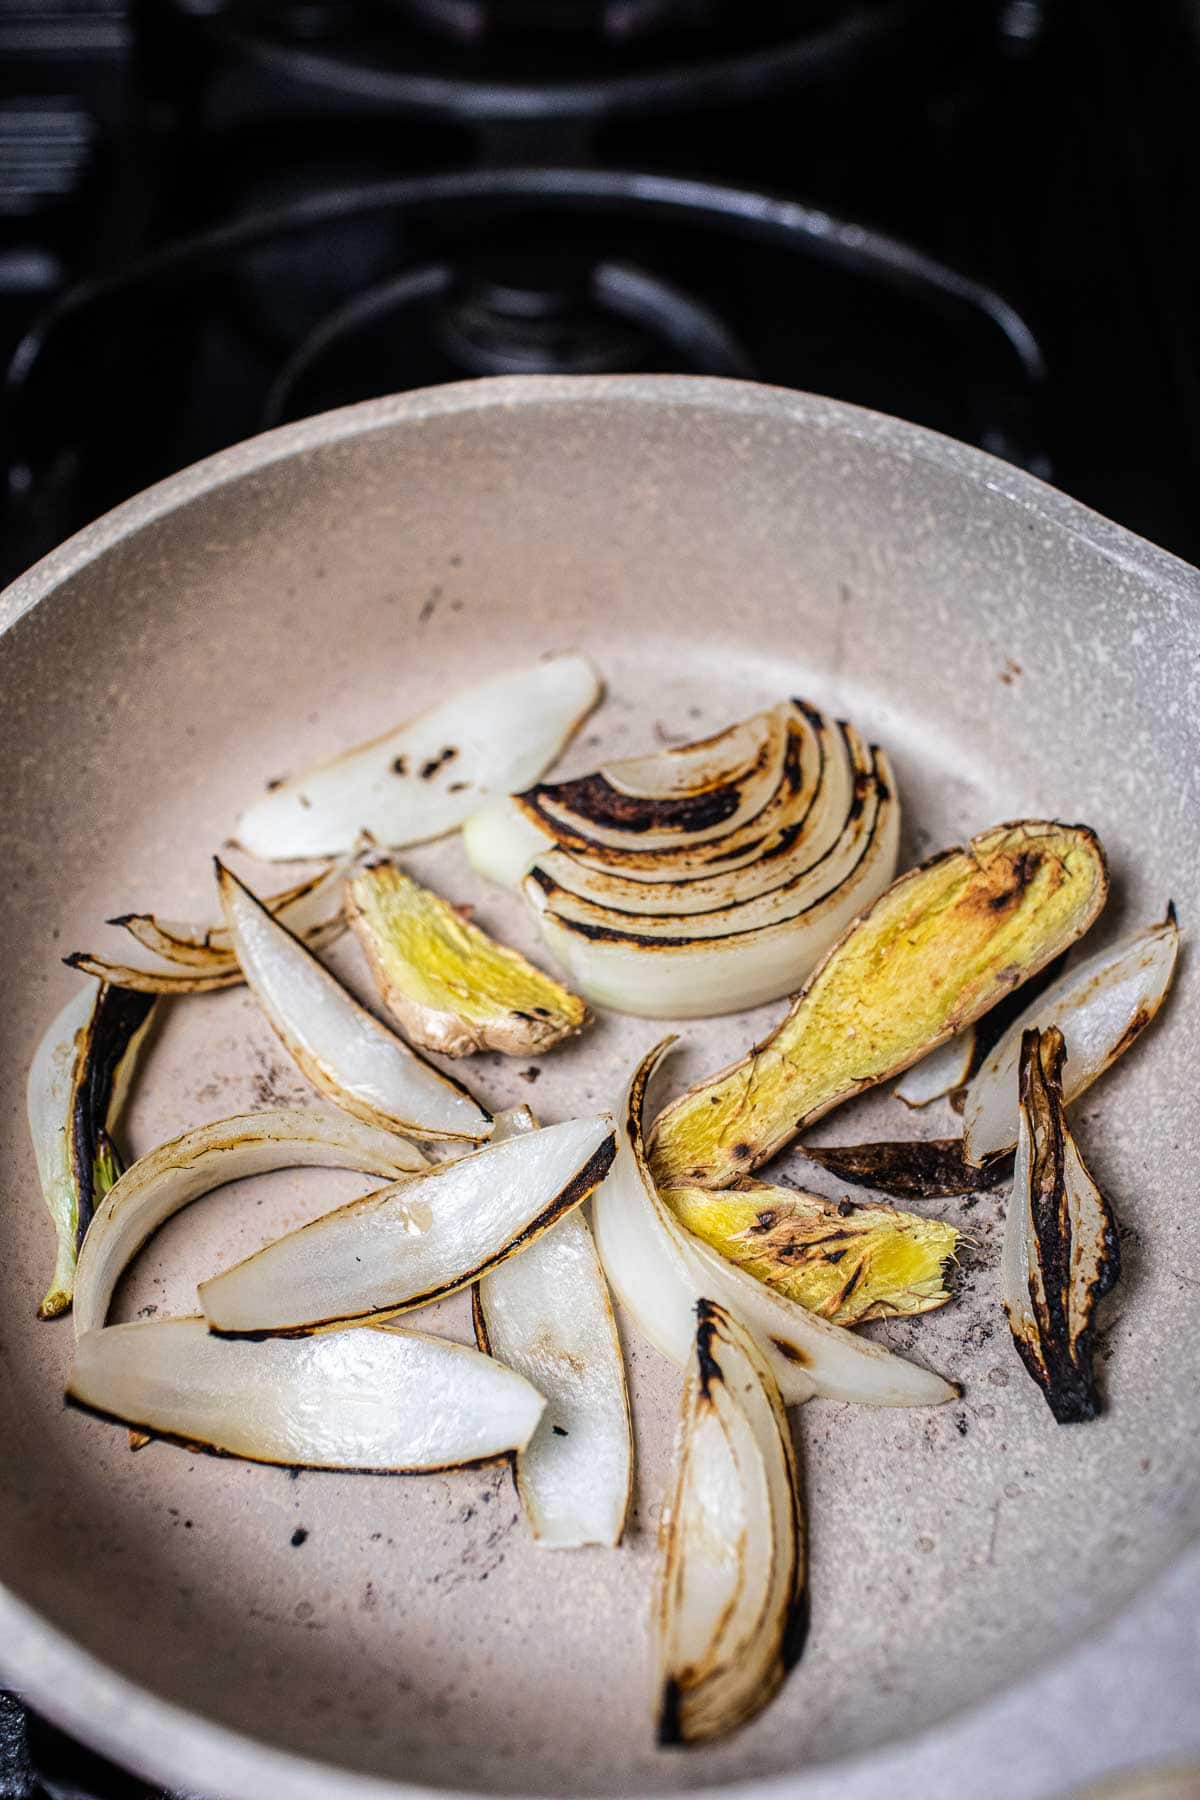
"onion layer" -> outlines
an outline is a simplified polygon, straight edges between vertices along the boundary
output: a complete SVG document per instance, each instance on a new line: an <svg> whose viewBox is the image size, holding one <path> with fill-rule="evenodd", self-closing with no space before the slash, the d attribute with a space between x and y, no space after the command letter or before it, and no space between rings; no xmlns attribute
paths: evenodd
<svg viewBox="0 0 1200 1800"><path fill-rule="evenodd" d="M632 1480L632 1441L623 1359L607 1288L591 1232L581 1211L576 1209L519 1256L512 1257L484 1276L472 1293L478 1347L525 1376L547 1398L547 1409L532 1440L515 1461L517 1486L536 1539L548 1547L568 1548L595 1543L614 1548L622 1536Z"/></svg>
<svg viewBox="0 0 1200 1800"><path fill-rule="evenodd" d="M593 1202L593 1222L600 1254L611 1288L655 1347L682 1367L691 1355L696 1304L706 1296L714 1298L754 1332L788 1404L798 1403L818 1393L831 1398L884 1406L933 1406L957 1397L959 1390L936 1375L839 1326L832 1325L733 1266L701 1240L686 1232L661 1201L646 1160L642 1131L645 1090L651 1074L674 1040L667 1039L652 1050L633 1074L619 1116L621 1125L616 1162Z"/></svg>
<svg viewBox="0 0 1200 1800"><path fill-rule="evenodd" d="M340 854L350 848L360 830L368 830L381 845L396 847L438 837L458 827L490 797L528 785L547 768L600 697L601 685L592 664L580 654L558 655L447 698L418 718L301 775L278 784L241 818L238 841L250 854L270 861Z"/></svg>
<svg viewBox="0 0 1200 1800"><path fill-rule="evenodd" d="M46 1320L64 1313L72 1305L79 1251L97 1205L116 1182L122 1166L111 1137L154 1006L152 998L89 982L66 1004L40 1042L30 1069L27 1090L28 1116L44 1201L56 1231L57 1247L52 1282L37 1311Z"/></svg>
<svg viewBox="0 0 1200 1800"><path fill-rule="evenodd" d="M910 1108L920 1109L950 1094L965 1084L971 1073L975 1058L976 1030L972 1024L911 1066L896 1085L895 1095Z"/></svg>
<svg viewBox="0 0 1200 1800"><path fill-rule="evenodd" d="M612 1119L603 1114L528 1132L435 1167L416 1178L379 1190L283 1237L199 1287L200 1300L212 1328L232 1335L305 1331L316 1326L408 1310L455 1292L529 1245L590 1194L610 1166L615 1149Z"/></svg>
<svg viewBox="0 0 1200 1800"><path fill-rule="evenodd" d="M300 1109L281 1109L220 1120L194 1129L142 1156L127 1170L96 1211L80 1254L76 1285L75 1324L77 1337L104 1326L115 1285L136 1254L162 1224L192 1201L225 1184L276 1169L311 1166L353 1169L391 1180L427 1167L421 1152L395 1135L366 1125L345 1114L328 1114Z"/></svg>
<svg viewBox="0 0 1200 1800"><path fill-rule="evenodd" d="M490 1135L491 1118L461 1085L433 1068L369 1013L303 945L218 860L217 881L232 941L246 981L276 1034L317 1090L366 1123L427 1139L453 1138L478 1141Z"/></svg>
<svg viewBox="0 0 1200 1800"><path fill-rule="evenodd" d="M540 1055L583 1028L590 1018L585 1003L514 950L497 942L449 903L388 863L376 863L362 870L346 883L346 904L351 924L366 954L387 1007L412 1042L425 1049L455 1057L490 1049L509 1055Z"/></svg>
<svg viewBox="0 0 1200 1800"><path fill-rule="evenodd" d="M658 1652L658 1736L661 1744L699 1744L725 1735L752 1719L769 1702L801 1652L807 1631L806 1532L793 1445L779 1390L752 1337L720 1306L702 1299L698 1307L698 1329L684 1392L675 1482L662 1513L654 1620Z"/></svg>
<svg viewBox="0 0 1200 1800"><path fill-rule="evenodd" d="M1127 937L1070 969L1035 999L996 1044L970 1083L963 1115L963 1145L967 1161L978 1164L1012 1149L1017 1135L1018 1067L1024 1035L1030 1029L1058 1028L1066 1038L1067 1058L1063 1078L1064 1101L1072 1102L1138 1039L1159 1010L1173 978L1179 947L1179 933L1173 904L1161 923Z"/></svg>
<svg viewBox="0 0 1200 1800"><path fill-rule="evenodd" d="M201 1318L134 1322L90 1332L79 1341L67 1396L81 1407L187 1445L265 1463L366 1472L425 1473L489 1460L527 1444L544 1407L541 1397L522 1377L466 1346L391 1328L357 1330L255 1344L214 1339Z"/></svg>
<svg viewBox="0 0 1200 1800"><path fill-rule="evenodd" d="M694 1185L726 1187L780 1150L798 1132L846 1099L905 1068L978 1017L1085 931L1104 904L1108 886L1103 851L1087 827L1029 821L998 827L904 875L851 926L818 968L779 1025L740 1062L689 1091L661 1114L651 1146L656 1178L662 1186Z"/></svg>
<svg viewBox="0 0 1200 1800"><path fill-rule="evenodd" d="M1092 1372L1091 1335L1095 1304L1114 1286L1120 1271L1119 1239L1112 1209L1091 1178L1065 1121L1061 1079L1065 1041L1055 1026L1025 1032L1020 1055L1020 1100L1018 1144L1001 1260L1001 1297L1018 1352L1060 1424L1095 1418L1100 1409Z"/></svg>
<svg viewBox="0 0 1200 1800"><path fill-rule="evenodd" d="M652 1016L691 1017L738 1010L791 991L857 912L880 893L894 874L900 811L887 758L854 731L799 701L783 704L699 743L610 764L583 779L533 788L467 830L467 851L484 872L509 880L529 869L524 889L550 948L587 995L618 1010Z"/></svg>

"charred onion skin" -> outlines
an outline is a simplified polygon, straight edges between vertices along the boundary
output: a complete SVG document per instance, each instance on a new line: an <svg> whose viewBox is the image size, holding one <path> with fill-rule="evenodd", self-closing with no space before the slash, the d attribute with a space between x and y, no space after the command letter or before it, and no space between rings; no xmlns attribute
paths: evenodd
<svg viewBox="0 0 1200 1800"><path fill-rule="evenodd" d="M726 1187L782 1149L797 1133L848 1098L896 1074L972 1022L1086 931L1104 905L1108 888L1106 860L1099 840L1089 827L1045 821L1020 821L993 827L962 848L946 851L904 875L851 924L816 969L779 1025L741 1061L693 1088L659 1115L651 1141L652 1164L659 1184Z"/></svg>
<svg viewBox="0 0 1200 1800"><path fill-rule="evenodd" d="M807 1534L799 1468L787 1418L776 1382L753 1337L722 1306L703 1298L698 1302L694 1352L684 1389L674 1479L661 1516L653 1623L658 1652L656 1735L661 1747L688 1747L719 1739L746 1725L770 1702L802 1653L808 1630ZM725 1522L704 1509L703 1437L716 1431L724 1440L725 1452L740 1479L741 1518L730 1522L723 1567L715 1570L718 1584L734 1569L732 1590L702 1641L689 1614L689 1586L700 1593L712 1567L705 1567L711 1532Z"/></svg>
<svg viewBox="0 0 1200 1800"><path fill-rule="evenodd" d="M1114 1287L1120 1273L1119 1229L1112 1208L1091 1179L1065 1120L1062 1085L1065 1044L1060 1030L1024 1032L1020 1060L1021 1140L1010 1210L1027 1209L1024 1220L1028 1275L1025 1295L1005 1294L1005 1309L1018 1353L1060 1424L1090 1421L1102 1410L1092 1370L1092 1332L1096 1303Z"/></svg>
<svg viewBox="0 0 1200 1800"><path fill-rule="evenodd" d="M980 1168L965 1161L961 1138L910 1141L883 1141L820 1147L803 1145L802 1155L839 1179L902 1199L915 1200L947 1198L993 1188L1012 1172L1012 1156L1002 1156Z"/></svg>
<svg viewBox="0 0 1200 1800"><path fill-rule="evenodd" d="M57 1231L58 1244L53 1282L37 1309L41 1320L60 1316L71 1308L79 1252L96 1207L120 1177L124 1165L110 1136L154 1005L153 996L130 991L101 982L70 1041L59 1044L58 1055L71 1060L62 1095L61 1142L55 1151L57 1179L43 1165L43 1145L35 1138L44 1197ZM35 1093L42 1053L40 1049L30 1077L30 1119L34 1123Z"/></svg>

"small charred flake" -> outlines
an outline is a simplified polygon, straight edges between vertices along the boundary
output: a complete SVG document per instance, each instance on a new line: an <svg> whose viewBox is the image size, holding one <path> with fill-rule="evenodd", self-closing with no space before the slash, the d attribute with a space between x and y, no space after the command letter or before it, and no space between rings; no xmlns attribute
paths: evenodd
<svg viewBox="0 0 1200 1800"><path fill-rule="evenodd" d="M682 1741L682 1691L678 1682L671 1676L664 1681L661 1695L657 1731L657 1740L660 1747L678 1746Z"/></svg>
<svg viewBox="0 0 1200 1800"><path fill-rule="evenodd" d="M865 1262L858 1262L839 1295L837 1303L839 1307L845 1305L861 1280L865 1272ZM832 1255L826 1259L830 1261L836 1260Z"/></svg>
<svg viewBox="0 0 1200 1800"><path fill-rule="evenodd" d="M696 1312L699 1321L696 1336L696 1350L700 1380L701 1393L706 1399L710 1398L713 1385L724 1381L723 1372L712 1351L713 1340L719 1329L719 1315L712 1303L702 1298L696 1303Z"/></svg>
<svg viewBox="0 0 1200 1800"><path fill-rule="evenodd" d="M1012 863L1010 885L991 896L988 904L992 911L1005 911L1017 902L1031 884L1042 866L1044 858L1041 852L1027 849L1019 853Z"/></svg>
<svg viewBox="0 0 1200 1800"><path fill-rule="evenodd" d="M535 1083L540 1079L541 1071L539 1067L532 1065L520 1071L521 1078L531 1084Z"/></svg>
<svg viewBox="0 0 1200 1800"><path fill-rule="evenodd" d="M435 756L430 758L420 766L419 774L421 779L427 781L431 779L445 766L456 758L458 754L457 746L446 746Z"/></svg>
<svg viewBox="0 0 1200 1800"><path fill-rule="evenodd" d="M733 1145L730 1153L733 1159L738 1162L748 1162L753 1159L754 1153L752 1146L748 1143L743 1141Z"/></svg>
<svg viewBox="0 0 1200 1800"><path fill-rule="evenodd" d="M810 1601L806 1586L794 1597L787 1614L780 1652L785 1671L790 1672L800 1660L807 1640L810 1623Z"/></svg>
<svg viewBox="0 0 1200 1800"><path fill-rule="evenodd" d="M285 776L270 778L265 785L267 793L276 791L283 786L288 778Z"/></svg>
<svg viewBox="0 0 1200 1800"><path fill-rule="evenodd" d="M391 764L391 769L394 774L403 778L408 772L407 758L403 755L397 755L393 760Z"/></svg>
<svg viewBox="0 0 1200 1800"><path fill-rule="evenodd" d="M309 1536L308 1529L301 1527L297 1527L293 1532L290 1539L290 1543L292 1547L300 1547L306 1542Z"/></svg>
<svg viewBox="0 0 1200 1800"><path fill-rule="evenodd" d="M556 1424L552 1426L552 1434L565 1438L569 1435L568 1429Z"/></svg>

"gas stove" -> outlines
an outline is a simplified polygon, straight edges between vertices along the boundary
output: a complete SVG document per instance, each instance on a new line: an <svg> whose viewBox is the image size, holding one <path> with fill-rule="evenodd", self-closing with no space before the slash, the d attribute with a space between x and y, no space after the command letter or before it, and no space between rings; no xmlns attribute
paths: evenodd
<svg viewBox="0 0 1200 1800"><path fill-rule="evenodd" d="M687 371L742 377L822 392L931 425L1025 466L1165 547L1200 562L1200 375L1194 329L1199 282L1191 245L1194 181L1185 132L1200 71L1200 15L1187 0L976 0L583 0L0 0L0 361L8 365L0 408L0 575L8 578L96 514L191 461L269 426L379 393L477 376L521 372ZM9 1703L0 1795L147 1795Z"/></svg>

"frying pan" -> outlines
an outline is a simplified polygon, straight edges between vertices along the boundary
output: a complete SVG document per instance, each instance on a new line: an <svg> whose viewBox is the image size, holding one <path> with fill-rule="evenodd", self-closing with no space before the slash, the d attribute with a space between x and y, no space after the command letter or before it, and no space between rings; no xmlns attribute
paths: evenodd
<svg viewBox="0 0 1200 1800"><path fill-rule="evenodd" d="M693 737L792 692L849 716L893 753L906 810L906 859L1022 813L1087 819L1109 846L1115 889L1095 941L1159 916L1171 893L1191 925L1200 834L1194 735L1197 573L1013 469L919 429L835 403L747 384L637 377L482 382L369 403L280 429L182 472L93 525L22 578L0 603L3 739L3 1247L0 1275L0 1663L9 1682L78 1734L164 1781L237 1799L428 1791L572 1795L716 1789L795 1794L1052 1794L1195 1730L1186 1687L1168 1729L1150 1702L1175 1693L1197 1586L1193 1563L1150 1591L1197 1526L1200 1245L1193 1191L1198 1047L1191 958L1153 1031L1075 1110L1086 1154L1125 1222L1124 1275L1100 1338L1107 1413L1088 1427L1059 1428L1014 1358L994 1292L1001 1196L956 1213L972 1240L956 1306L871 1330L965 1384L963 1403L933 1412L879 1412L813 1401L799 1416L812 1517L814 1626L807 1657L765 1716L727 1744L686 1755L654 1751L649 1728L645 1610L679 1377L626 1326L639 1459L632 1527L620 1553L533 1548L504 1470L407 1481L271 1470L155 1444L134 1456L119 1429L62 1408L72 1327L34 1320L51 1253L24 1123L24 1076L37 1039L75 980L58 957L97 944L102 919L135 907L209 915L209 856L265 781L399 721L444 690L556 648L586 646L607 676L609 696L567 751L568 772L648 743ZM242 989L173 1004L157 1026L127 1122L131 1152L225 1113L311 1097ZM355 1178L308 1172L227 1188L174 1221L149 1247L119 1293L116 1317L191 1309L196 1279L356 1191ZM531 1099L545 1120L609 1103L656 1024L611 1017L529 1073L487 1057L469 1075L492 1105ZM412 866L527 948L531 931L514 902L485 890L452 840L414 852ZM676 1084L739 1053L777 1010L690 1025ZM823 1142L951 1128L948 1116L914 1123L883 1093L825 1120ZM465 1308L454 1300L429 1325L465 1338ZM1142 1610L1082 1650L1139 1593ZM361 985L352 944L333 960Z"/></svg>

